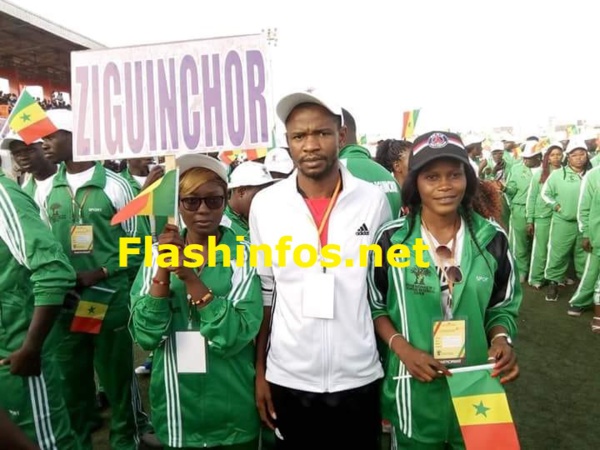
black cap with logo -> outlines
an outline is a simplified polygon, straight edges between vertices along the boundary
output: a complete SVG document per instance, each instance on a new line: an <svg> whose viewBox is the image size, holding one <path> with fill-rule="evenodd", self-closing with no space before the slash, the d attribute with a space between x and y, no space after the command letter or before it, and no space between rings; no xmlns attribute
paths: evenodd
<svg viewBox="0 0 600 450"><path fill-rule="evenodd" d="M409 157L408 165L409 171L417 171L430 162L440 158L452 158L464 163L470 167L468 155L464 145L459 135L453 133L441 131L432 131L419 136L415 140L412 146L412 150Z"/></svg>

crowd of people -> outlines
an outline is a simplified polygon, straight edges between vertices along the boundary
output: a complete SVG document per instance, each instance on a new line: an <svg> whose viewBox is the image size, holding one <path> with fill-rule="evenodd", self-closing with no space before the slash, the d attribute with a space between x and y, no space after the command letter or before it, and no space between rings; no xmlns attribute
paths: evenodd
<svg viewBox="0 0 600 450"><path fill-rule="evenodd" d="M40 99L39 96L36 100L44 110L57 109L71 109L71 105L66 101L62 92L57 91L53 91L50 98L46 98ZM0 105L8 105L8 110L9 114L19 97L14 93L0 91Z"/></svg>
<svg viewBox="0 0 600 450"><path fill-rule="evenodd" d="M58 130L28 146L14 133L0 143L27 176L18 184L0 173L0 257L6 266L0 277L0 440L11 448L92 449L92 432L98 427L97 391L102 391L111 407L110 444L113 450L136 450L141 441L149 448L206 448L239 450L329 448L380 449L382 429L391 435L393 448L465 448L446 380L455 368L492 363L491 376L507 384L520 375L514 345L524 284L546 291L546 301L557 301L560 285L580 283L568 307L569 315L579 315L595 303L592 331L600 333L600 243L596 234L600 213L600 183L596 141L544 142L543 136L494 142L485 149L483 138L433 130L410 141L390 139L379 142L374 156L357 142L356 123L351 112L328 99L298 91L279 99L276 113L285 126L288 147L270 150L264 160L246 161L228 168L213 155L193 154L177 156L179 218L136 216L112 226L113 215L166 173L162 161L149 158L100 162L74 162L72 142L73 112L54 108L47 114ZM150 375L150 412L142 407L133 358L134 345L150 353L149 360L136 372ZM141 246L126 268L119 263L120 238L151 236L154 243L150 256ZM193 268L185 265L183 256L166 259L162 244L181 250L193 244L203 263ZM311 245L317 262L309 266L290 256ZM422 241L428 246L422 255L394 252L398 243L414 249ZM383 256L370 252L367 264L359 264L361 247L376 244ZM441 326L460 348L432 337ZM211 240L219 243L222 250L209 265ZM332 243L340 249L337 265L325 250ZM249 246L261 249L253 263ZM418 269L421 256L430 267ZM225 252L239 259L228 263ZM287 258L276 257L286 247Z"/></svg>

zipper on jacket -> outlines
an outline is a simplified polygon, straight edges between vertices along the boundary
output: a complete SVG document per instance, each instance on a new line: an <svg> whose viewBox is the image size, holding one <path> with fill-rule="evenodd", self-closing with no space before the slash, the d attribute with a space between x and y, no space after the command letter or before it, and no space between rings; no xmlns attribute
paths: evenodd
<svg viewBox="0 0 600 450"><path fill-rule="evenodd" d="M330 392L330 375L331 359L330 338L329 334L330 329L329 325L330 321L328 320L323 320L324 347L324 382L325 392Z"/></svg>
<svg viewBox="0 0 600 450"><path fill-rule="evenodd" d="M322 326L323 348L322 358L323 364L323 372L322 372L324 392L329 392L329 374L328 376L329 368L329 358L328 345L327 324L327 320L321 319Z"/></svg>

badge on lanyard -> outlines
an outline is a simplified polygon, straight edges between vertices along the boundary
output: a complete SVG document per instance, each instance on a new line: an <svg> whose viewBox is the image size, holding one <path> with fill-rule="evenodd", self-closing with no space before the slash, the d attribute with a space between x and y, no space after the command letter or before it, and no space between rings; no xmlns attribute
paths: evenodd
<svg viewBox="0 0 600 450"><path fill-rule="evenodd" d="M71 252L74 254L91 254L93 251L93 225L78 224L80 225L71 225Z"/></svg>
<svg viewBox="0 0 600 450"><path fill-rule="evenodd" d="M200 331L184 331L182 332L176 332L176 341L177 373L206 373L206 349L205 340Z"/></svg>
<svg viewBox="0 0 600 450"><path fill-rule="evenodd" d="M434 320L433 325L433 354L434 358L444 364L461 364L465 362L466 356L466 319L457 319L453 320Z"/></svg>
<svg viewBox="0 0 600 450"><path fill-rule="evenodd" d="M304 317L327 319L334 319L334 274L330 273L312 273L306 275L304 278L302 297L302 312Z"/></svg>

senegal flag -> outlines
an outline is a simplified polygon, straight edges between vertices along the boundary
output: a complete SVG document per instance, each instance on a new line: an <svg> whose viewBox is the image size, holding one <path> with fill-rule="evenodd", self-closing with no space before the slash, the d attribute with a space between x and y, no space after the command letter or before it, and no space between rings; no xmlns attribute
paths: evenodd
<svg viewBox="0 0 600 450"><path fill-rule="evenodd" d="M459 369L452 370L453 375L447 378L451 393L453 403L465 444L467 450L520 450L520 445L510 411L505 392L498 378L491 378L491 369L486 367L479 370L463 371Z"/></svg>
<svg viewBox="0 0 600 450"><path fill-rule="evenodd" d="M92 286L82 292L80 299L71 324L70 332L76 332L93 334L97 334L101 331L102 324L110 303L115 291L110 289L97 286Z"/></svg>
<svg viewBox="0 0 600 450"><path fill-rule="evenodd" d="M34 98L24 89L13 109L9 118L9 127L28 145L39 139L49 135L57 131L56 127L48 117L46 113Z"/></svg>
<svg viewBox="0 0 600 450"><path fill-rule="evenodd" d="M111 225L115 225L127 220L134 216L139 215L174 217L176 214L176 210L178 191L179 169L174 169L165 173L164 176L152 184L114 215L111 221Z"/></svg>
<svg viewBox="0 0 600 450"><path fill-rule="evenodd" d="M411 138L414 134L414 130L416 126L416 123L419 117L420 109L415 110L407 111L403 113L403 125L402 138L407 139Z"/></svg>

